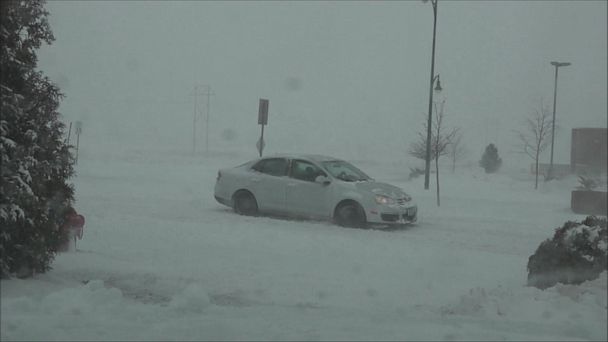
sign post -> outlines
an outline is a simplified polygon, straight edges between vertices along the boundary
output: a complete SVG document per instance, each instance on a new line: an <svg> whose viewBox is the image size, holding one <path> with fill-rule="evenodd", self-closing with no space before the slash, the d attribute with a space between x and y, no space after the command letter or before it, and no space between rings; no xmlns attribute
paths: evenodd
<svg viewBox="0 0 608 342"><path fill-rule="evenodd" d="M76 150L76 154L75 163L77 164L78 159L79 143L79 139L80 135L82 132L82 122L80 121L76 121L75 126L75 132L77 137Z"/></svg>
<svg viewBox="0 0 608 342"><path fill-rule="evenodd" d="M70 122L69 127L68 135L67 138L66 143L68 146L70 142L70 138L72 129L72 122Z"/></svg>
<svg viewBox="0 0 608 342"><path fill-rule="evenodd" d="M261 126L261 134L260 138L256 144L256 148L259 150L259 155L261 158L263 154L263 150L265 146L264 137L264 126L267 125L268 118L268 114L269 100L267 99L260 99L259 102L258 125L259 123Z"/></svg>

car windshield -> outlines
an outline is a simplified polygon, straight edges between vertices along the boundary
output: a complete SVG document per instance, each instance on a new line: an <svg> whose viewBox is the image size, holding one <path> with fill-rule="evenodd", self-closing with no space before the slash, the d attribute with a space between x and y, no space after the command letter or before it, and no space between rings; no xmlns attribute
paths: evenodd
<svg viewBox="0 0 608 342"><path fill-rule="evenodd" d="M353 165L345 161L337 160L329 161L322 162L323 168L334 177L341 180L350 182L361 181L367 181L372 179L362 171L357 168Z"/></svg>

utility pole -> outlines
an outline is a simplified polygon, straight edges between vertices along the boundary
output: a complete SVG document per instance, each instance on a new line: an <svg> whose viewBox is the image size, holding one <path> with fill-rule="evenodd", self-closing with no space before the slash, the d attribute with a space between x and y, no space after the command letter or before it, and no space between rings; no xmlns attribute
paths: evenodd
<svg viewBox="0 0 608 342"><path fill-rule="evenodd" d="M202 117L202 110L199 105L199 96L206 96L206 115L205 120L206 130L205 135L206 141L205 145L207 153L208 152L209 130L210 104L210 99L211 95L216 95L211 91L211 87L208 85L202 85L196 84L194 87L194 91L190 95L194 95L194 103L193 122L192 126L193 128L193 141L192 145L193 153L197 152L196 151L196 147L197 125L198 119Z"/></svg>
<svg viewBox="0 0 608 342"><path fill-rule="evenodd" d="M193 154L195 153L196 149L196 126L198 110L198 102L199 86L195 84L193 94L190 94L194 96L194 103L193 122L192 126L193 128L193 141L192 150Z"/></svg>
<svg viewBox="0 0 608 342"><path fill-rule="evenodd" d="M208 153L209 145L209 127L210 107L210 99L211 95L215 95L216 94L211 91L211 87L209 85L205 85L206 91L202 94L207 96L206 97L206 116L205 120L206 130L206 139L205 143L206 153Z"/></svg>

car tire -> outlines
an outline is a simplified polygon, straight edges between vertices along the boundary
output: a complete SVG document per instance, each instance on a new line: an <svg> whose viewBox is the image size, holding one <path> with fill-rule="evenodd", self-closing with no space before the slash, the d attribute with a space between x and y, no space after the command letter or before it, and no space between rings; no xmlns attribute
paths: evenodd
<svg viewBox="0 0 608 342"><path fill-rule="evenodd" d="M258 207L257 202L254 196L250 192L246 191L239 191L234 196L234 208L235 212L242 215L251 216L257 216L258 212Z"/></svg>
<svg viewBox="0 0 608 342"><path fill-rule="evenodd" d="M365 213L362 207L357 203L352 201L348 201L340 204L335 211L334 217L334 221L339 225L344 227L357 228L364 228L366 225L366 220Z"/></svg>

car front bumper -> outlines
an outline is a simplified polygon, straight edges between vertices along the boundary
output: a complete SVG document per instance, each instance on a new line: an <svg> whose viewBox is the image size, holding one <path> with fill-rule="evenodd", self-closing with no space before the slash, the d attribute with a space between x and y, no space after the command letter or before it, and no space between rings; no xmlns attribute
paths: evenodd
<svg viewBox="0 0 608 342"><path fill-rule="evenodd" d="M374 224L391 225L399 225L417 222L417 205L410 205L408 206L382 206L369 210L366 214L368 223Z"/></svg>

